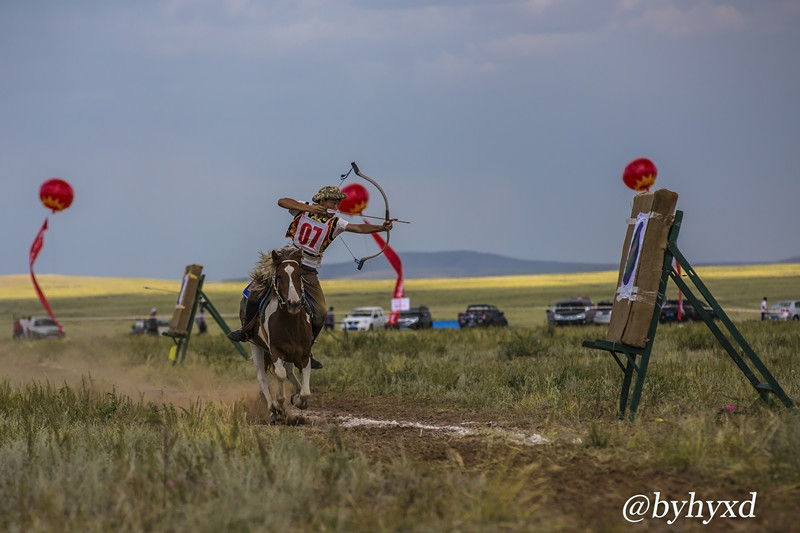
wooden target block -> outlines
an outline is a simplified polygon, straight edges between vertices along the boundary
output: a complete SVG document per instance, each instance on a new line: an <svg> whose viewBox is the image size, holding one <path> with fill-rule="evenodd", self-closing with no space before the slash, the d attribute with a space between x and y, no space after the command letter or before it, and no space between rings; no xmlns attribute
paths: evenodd
<svg viewBox="0 0 800 533"><path fill-rule="evenodd" d="M668 236L673 220L679 194L665 189L660 189L652 193L642 193L635 195L628 229L623 246L616 292L607 337L608 341L621 343L633 347L644 348L648 340L648 332L654 313L660 311L655 308L659 285L661 279Z"/></svg>

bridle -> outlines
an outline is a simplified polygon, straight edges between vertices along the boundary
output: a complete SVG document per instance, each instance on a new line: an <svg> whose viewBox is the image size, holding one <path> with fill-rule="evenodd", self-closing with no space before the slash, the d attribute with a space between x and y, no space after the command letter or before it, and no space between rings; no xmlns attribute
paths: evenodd
<svg viewBox="0 0 800 533"><path fill-rule="evenodd" d="M275 267L275 271L271 277L271 289L274 294L280 308L285 309L288 304L285 298L281 295L277 285L278 269L285 263L294 263L300 271L301 265L299 261L292 259L284 259ZM301 275L300 277L300 292L301 305L307 308L306 296L304 288L304 282Z"/></svg>

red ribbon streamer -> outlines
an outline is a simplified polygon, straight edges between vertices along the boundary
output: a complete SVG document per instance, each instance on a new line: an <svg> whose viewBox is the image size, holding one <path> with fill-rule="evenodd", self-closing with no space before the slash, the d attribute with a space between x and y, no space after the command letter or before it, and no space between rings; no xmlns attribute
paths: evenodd
<svg viewBox="0 0 800 533"><path fill-rule="evenodd" d="M397 279L394 291L394 298L400 298L404 297L404 286L402 270L402 264L400 258L392 248L389 246L384 250L384 254L391 265L397 274ZM401 311L393 310L391 311L388 321L388 325L392 326L396 324ZM384 248L385 243L384 239L377 233L373 233L372 236L380 248ZM369 223L366 219L365 223Z"/></svg>
<svg viewBox="0 0 800 533"><path fill-rule="evenodd" d="M31 278L36 292L40 301L50 317L51 317L58 327L59 333L63 333L63 327L54 316L51 308L37 282L33 269L34 264L44 244L44 233L48 228L48 220L46 217L44 222L33 242L30 249L29 262Z"/></svg>

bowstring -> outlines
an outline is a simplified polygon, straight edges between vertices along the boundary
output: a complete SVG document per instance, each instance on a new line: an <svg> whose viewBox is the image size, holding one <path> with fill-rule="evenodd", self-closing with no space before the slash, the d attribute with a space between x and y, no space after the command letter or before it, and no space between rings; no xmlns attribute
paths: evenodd
<svg viewBox="0 0 800 533"><path fill-rule="evenodd" d="M339 238L339 239L345 247L350 254L356 264L360 261L359 260L353 253L349 247L344 239L342 239L342 235L340 233Z"/></svg>
<svg viewBox="0 0 800 533"><path fill-rule="evenodd" d="M345 247L350 254L356 264L359 264L359 259L355 256L346 242L343 238L343 233L338 236L340 241ZM340 175L340 183L339 187L340 190L343 183L349 176L353 170L352 165L349 170L345 173Z"/></svg>

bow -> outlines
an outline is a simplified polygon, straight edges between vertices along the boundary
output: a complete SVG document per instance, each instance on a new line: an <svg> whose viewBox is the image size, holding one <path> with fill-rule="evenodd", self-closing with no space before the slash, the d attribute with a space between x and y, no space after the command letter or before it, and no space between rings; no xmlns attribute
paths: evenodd
<svg viewBox="0 0 800 533"><path fill-rule="evenodd" d="M382 195L385 205L385 214L384 221L390 221L390 212L388 199L385 193L378 183L374 180L361 172L355 162L351 162L351 166L356 175L374 185ZM357 264L357 269L361 270L365 262L370 259L377 257L383 253L389 244L390 230L386 230L386 238L382 249L375 254L361 258L360 260L356 260Z"/></svg>

